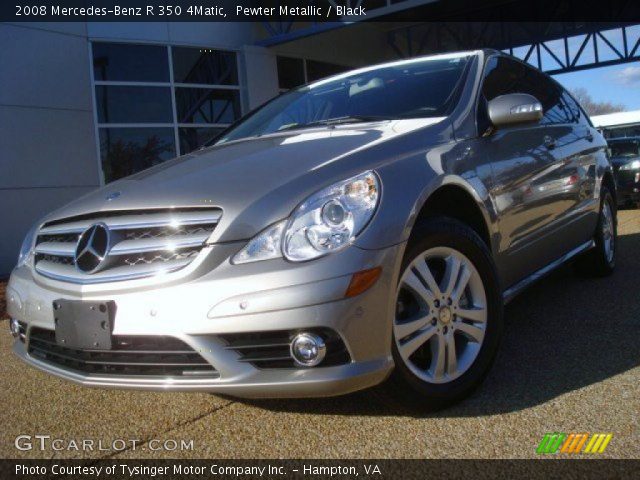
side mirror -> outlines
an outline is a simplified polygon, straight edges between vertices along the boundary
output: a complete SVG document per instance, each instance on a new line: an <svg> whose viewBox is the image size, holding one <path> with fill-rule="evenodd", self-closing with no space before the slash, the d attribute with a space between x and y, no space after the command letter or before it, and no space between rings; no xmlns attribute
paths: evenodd
<svg viewBox="0 0 640 480"><path fill-rule="evenodd" d="M492 123L496 128L527 123L534 123L540 121L543 116L543 111L541 103L532 95L519 93L514 93L496 97L488 102L488 116Z"/></svg>

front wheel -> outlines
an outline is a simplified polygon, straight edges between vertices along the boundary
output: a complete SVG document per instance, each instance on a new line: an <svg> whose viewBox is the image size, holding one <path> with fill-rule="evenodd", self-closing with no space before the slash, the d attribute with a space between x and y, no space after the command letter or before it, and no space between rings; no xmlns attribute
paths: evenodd
<svg viewBox="0 0 640 480"><path fill-rule="evenodd" d="M502 330L502 300L494 265L487 247L478 235L468 226L450 218L438 218L426 222L415 229L407 247L397 290L396 314L393 323L393 355L396 368L388 382L389 392L407 401L432 409L442 408L468 395L482 382L491 365L497 349Z"/></svg>

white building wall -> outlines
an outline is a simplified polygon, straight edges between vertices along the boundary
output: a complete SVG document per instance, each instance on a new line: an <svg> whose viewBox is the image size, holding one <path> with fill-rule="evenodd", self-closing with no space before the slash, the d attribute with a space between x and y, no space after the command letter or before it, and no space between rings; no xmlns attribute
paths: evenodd
<svg viewBox="0 0 640 480"><path fill-rule="evenodd" d="M95 188L99 182L97 153L94 134L89 72L88 44L86 38L86 27L83 23L57 24L0 24L0 153L0 224L4 227L0 239L0 277L8 275L15 262L23 236L33 223L48 212Z"/></svg>
<svg viewBox="0 0 640 480"><path fill-rule="evenodd" d="M241 81L245 87L246 95L246 104L249 110L259 106L275 96L279 93L278 77L276 57L275 53L268 49L262 47L250 46L244 46L241 64L241 70L243 74Z"/></svg>

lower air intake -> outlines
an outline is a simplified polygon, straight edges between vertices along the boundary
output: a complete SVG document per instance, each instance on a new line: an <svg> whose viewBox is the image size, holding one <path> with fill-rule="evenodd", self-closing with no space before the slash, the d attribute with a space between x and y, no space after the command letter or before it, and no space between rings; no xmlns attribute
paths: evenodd
<svg viewBox="0 0 640 480"><path fill-rule="evenodd" d="M113 336L113 350L79 350L60 346L56 343L54 331L36 328L32 328L29 334L28 354L37 359L64 369L86 374L127 376L196 377L218 378L219 374L204 358L181 340L171 337L141 336Z"/></svg>

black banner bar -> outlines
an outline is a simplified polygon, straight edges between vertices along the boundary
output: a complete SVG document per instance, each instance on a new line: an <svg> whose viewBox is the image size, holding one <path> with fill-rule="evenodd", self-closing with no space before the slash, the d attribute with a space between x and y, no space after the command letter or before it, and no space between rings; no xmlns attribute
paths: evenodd
<svg viewBox="0 0 640 480"><path fill-rule="evenodd" d="M0 2L0 21L19 22L180 22L310 22L320 24L328 22L379 21L399 21L422 22L449 21L474 22L499 21L537 22L550 21L640 22L640 2L624 0L443 0L427 0L423 2L415 0L362 0L356 1L338 0L108 0L16 0Z"/></svg>
<svg viewBox="0 0 640 480"><path fill-rule="evenodd" d="M314 460L128 460L0 460L0 476L3 480L36 478L85 480L94 479L183 479L187 480L206 479L308 479L331 478L387 479L488 479L537 478L570 480L575 479L616 479L633 478L640 469L640 460L545 459L536 460Z"/></svg>

